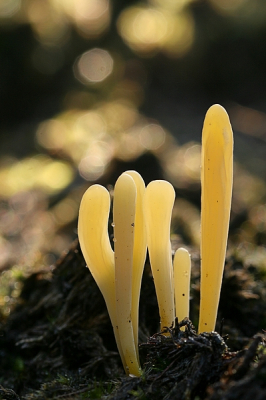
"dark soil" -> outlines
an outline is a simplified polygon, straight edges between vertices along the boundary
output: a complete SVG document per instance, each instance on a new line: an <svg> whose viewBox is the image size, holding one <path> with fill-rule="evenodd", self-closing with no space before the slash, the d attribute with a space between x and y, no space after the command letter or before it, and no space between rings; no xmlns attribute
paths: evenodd
<svg viewBox="0 0 266 400"><path fill-rule="evenodd" d="M18 305L7 320L2 320L1 326L0 349L1 355L0 364L1 376L0 399L82 399L86 398L131 399L227 399L250 399L257 400L266 398L266 358L264 329L265 325L265 284L255 276L253 266L246 266L232 258L227 261L220 305L218 323L220 332L197 334L191 322L185 320L168 330L168 338L158 332L159 320L157 304L149 264L145 267L143 279L140 309L140 352L143 375L139 378L125 376L117 351L112 329L103 298L85 263L76 240L65 256L57 263L51 276L48 271L43 270L28 277L24 282ZM199 261L196 255L194 259L192 282L191 319L197 321L199 298ZM185 331L180 330L180 326L185 326Z"/></svg>

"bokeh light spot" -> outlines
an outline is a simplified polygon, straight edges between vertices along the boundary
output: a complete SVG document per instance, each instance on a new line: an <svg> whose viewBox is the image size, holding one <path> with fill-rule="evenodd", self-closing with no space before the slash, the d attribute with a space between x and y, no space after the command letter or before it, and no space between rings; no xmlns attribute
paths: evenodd
<svg viewBox="0 0 266 400"><path fill-rule="evenodd" d="M154 150L158 149L164 142L165 140L165 132L161 126L157 124L150 124L143 127L140 134L140 140L142 144L146 149L150 150Z"/></svg>
<svg viewBox="0 0 266 400"><path fill-rule="evenodd" d="M110 21L110 5L108 0L77 0L72 3L74 3L75 13L75 17L76 23L79 29L87 36L97 36L104 32L108 26Z"/></svg>
<svg viewBox="0 0 266 400"><path fill-rule="evenodd" d="M0 18L7 18L11 17L19 11L21 7L21 0L1 0L0 3Z"/></svg>
<svg viewBox="0 0 266 400"><path fill-rule="evenodd" d="M52 194L63 189L70 184L74 177L73 168L68 163L61 161L53 160L49 157L41 155L37 155L32 157L28 157L19 161L14 161L12 165L0 167L0 175L1 185L0 194L4 197L12 196L20 192L30 190L34 188L38 188L41 189L48 194Z"/></svg>
<svg viewBox="0 0 266 400"><path fill-rule="evenodd" d="M90 156L83 158L80 163L78 167L80 175L86 180L91 181L97 180L103 173L104 171L105 165L103 161L100 157L91 155Z"/></svg>
<svg viewBox="0 0 266 400"><path fill-rule="evenodd" d="M76 122L75 127L78 132L75 136L76 139L81 139L81 137L84 141L86 138L95 137L102 134L106 131L106 123L105 121L98 112L94 111L91 111L84 113L79 117L77 118Z"/></svg>
<svg viewBox="0 0 266 400"><path fill-rule="evenodd" d="M69 27L66 23L64 16L59 8L56 7L56 4L50 1L35 0L33 1L29 1L27 5L26 10L27 17L39 41L43 44L50 46L58 45L62 45L68 38L69 31Z"/></svg>
<svg viewBox="0 0 266 400"><path fill-rule="evenodd" d="M109 6L109 1L107 0L78 0L80 1L75 1L75 6L77 14L82 18L84 18L88 20L94 20L99 18L108 10Z"/></svg>
<svg viewBox="0 0 266 400"><path fill-rule="evenodd" d="M54 119L50 119L52 120L45 121L40 124L36 133L37 140L40 145L48 149L61 149L64 145L66 141L65 129L65 125L62 121Z"/></svg>
<svg viewBox="0 0 266 400"><path fill-rule="evenodd" d="M59 191L63 189L70 184L73 179L73 171L71 167L67 163L60 161L53 161L44 167L39 177L39 181L42 186L48 191L54 192Z"/></svg>
<svg viewBox="0 0 266 400"><path fill-rule="evenodd" d="M78 205L73 199L69 198L65 198L55 206L54 206L52 211L54 217L59 225L63 225L71 222L77 217L78 211Z"/></svg>
<svg viewBox="0 0 266 400"><path fill-rule="evenodd" d="M154 9L150 9L144 10L144 9L137 12L133 20L133 33L139 41L147 44L152 43L160 42L161 39L165 36L167 29L167 22L164 17L162 13Z"/></svg>
<svg viewBox="0 0 266 400"><path fill-rule="evenodd" d="M152 55L158 51L163 50L169 55L174 57L183 55L192 45L194 37L194 26L193 19L190 13L184 11L174 12L166 7L135 7L129 7L120 13L117 23L118 31L123 39L133 50L142 54Z"/></svg>
<svg viewBox="0 0 266 400"><path fill-rule="evenodd" d="M105 50L97 48L88 51L82 54L80 58L76 62L74 68L75 75L77 79L78 79L83 83L96 83L101 82L107 78L111 74L113 70L113 59L109 53Z"/></svg>
<svg viewBox="0 0 266 400"><path fill-rule="evenodd" d="M123 39L134 49L138 51L152 51L159 47L163 39L167 32L167 21L163 13L155 8L147 7L131 7L122 12L118 20L118 30Z"/></svg>
<svg viewBox="0 0 266 400"><path fill-rule="evenodd" d="M187 174L192 178L196 179L200 179L200 173L201 153L201 146L199 145L194 145L190 147L185 151L184 158L185 165L187 168Z"/></svg>

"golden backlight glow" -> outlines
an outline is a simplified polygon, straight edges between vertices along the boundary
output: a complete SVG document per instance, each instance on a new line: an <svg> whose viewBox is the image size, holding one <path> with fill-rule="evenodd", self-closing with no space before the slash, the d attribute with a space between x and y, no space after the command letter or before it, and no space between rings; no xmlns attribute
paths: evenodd
<svg viewBox="0 0 266 400"><path fill-rule="evenodd" d="M199 183L200 181L201 148L200 144L193 142L189 142L181 146L169 146L166 150L162 156L164 168L168 175L170 180L174 183L176 187L187 187L188 182L193 183Z"/></svg>
<svg viewBox="0 0 266 400"><path fill-rule="evenodd" d="M160 125L156 124L148 124L141 129L140 134L140 141L144 147L148 150L155 150L161 147L165 141L165 138L166 134L164 130Z"/></svg>
<svg viewBox="0 0 266 400"><path fill-rule="evenodd" d="M110 25L112 14L112 2L108 0L30 0L26 1L18 0L0 0L0 17L5 23L8 19L21 23L30 23L38 40L43 44L51 46L65 43L69 38L71 25L74 25L80 35L86 38L96 38L106 33ZM118 29L125 42L135 51L144 55L153 53L159 50L165 51L171 57L179 56L188 51L194 41L194 23L192 15L189 15L189 6L199 0L148 0L143 2L138 6L127 6L120 14L118 21ZM223 15L238 16L240 11L246 13L252 4L254 12L259 13L258 6L251 0L207 0L215 12Z"/></svg>
<svg viewBox="0 0 266 400"><path fill-rule="evenodd" d="M49 194L55 193L62 190L71 183L74 173L70 165L62 161L52 160L50 157L42 155L37 155L30 158L26 158L19 161L12 161L12 163L0 168L0 174L1 184L0 195L4 197L9 197L21 191L30 190L34 188L39 188Z"/></svg>
<svg viewBox="0 0 266 400"><path fill-rule="evenodd" d="M96 36L104 32L108 26L110 21L110 4L109 0L71 0L71 6L69 9L68 16L71 17L74 13L74 19L77 26L82 33L87 36ZM61 0L63 4L65 1Z"/></svg>
<svg viewBox="0 0 266 400"><path fill-rule="evenodd" d="M63 42L68 39L69 29L69 22L75 25L80 34L88 38L99 36L105 32L109 25L110 21L110 2L106 0L48 0L44 2L40 0L29 0L27 3L23 12L23 17L29 21L33 28L39 40L43 43L48 43ZM18 3L18 0L13 0L13 3Z"/></svg>
<svg viewBox="0 0 266 400"><path fill-rule="evenodd" d="M116 157L126 161L131 160L137 157L147 150L157 152L164 147L169 135L163 127L157 123L151 123L145 118L141 116L133 104L125 99L116 99L118 100L100 103L92 110L88 111L73 110L62 114L55 118L42 122L37 130L36 137L39 144L52 154L64 156L71 159L78 169L81 176L88 181L94 181L98 179L102 176L113 157Z"/></svg>
<svg viewBox="0 0 266 400"><path fill-rule="evenodd" d="M20 10L21 6L21 0L1 0L0 5L0 18L9 18L13 16Z"/></svg>
<svg viewBox="0 0 266 400"><path fill-rule="evenodd" d="M120 15L117 22L118 30L124 41L135 51L144 54L152 54L160 50L164 51L172 56L179 56L188 51L193 42L194 32L194 25L193 20L188 12L172 13L166 9L153 7L141 6L127 7Z"/></svg>

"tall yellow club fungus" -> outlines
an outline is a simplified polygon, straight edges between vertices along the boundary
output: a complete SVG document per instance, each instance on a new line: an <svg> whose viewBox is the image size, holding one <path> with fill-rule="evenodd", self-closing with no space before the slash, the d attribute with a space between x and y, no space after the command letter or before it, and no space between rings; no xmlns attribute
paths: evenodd
<svg viewBox="0 0 266 400"><path fill-rule="evenodd" d="M114 218L115 252L112 251L108 235L108 220L110 208L110 196L107 190L99 185L92 185L85 193L82 199L79 212L78 233L82 252L89 268L104 297L113 327L119 352L126 372L130 374L139 375L140 371L138 360L138 312L141 281L146 254L146 234L143 217L143 199L145 188L144 181L136 171L128 171L120 176L115 187L114 196Z"/></svg>
<svg viewBox="0 0 266 400"><path fill-rule="evenodd" d="M170 230L171 216L175 197L175 193L172 185L166 181L159 180L153 181L147 186L144 198L144 211L147 233L147 239L149 255L159 308L161 331L165 327L170 327L174 322L174 305L173 282L173 273L170 238Z"/></svg>
<svg viewBox="0 0 266 400"><path fill-rule="evenodd" d="M226 250L229 225L232 192L233 172L233 134L228 115L222 106L216 104L209 108L206 115L203 128L202 139L202 162L201 183L202 187L201 202L201 291L199 325L199 333L204 331L209 332L214 330L216 321Z"/></svg>
<svg viewBox="0 0 266 400"><path fill-rule="evenodd" d="M189 252L185 248L180 248L175 252L174 261L174 281L175 303L175 314L179 322L185 318L189 318L189 307L190 287L191 265L191 261ZM183 330L186 328L182 327L181 329Z"/></svg>
<svg viewBox="0 0 266 400"><path fill-rule="evenodd" d="M115 282L114 255L110 243L108 235L108 221L110 209L110 196L108 191L103 187L99 185L92 185L84 194L80 205L78 225L78 232L79 240L82 252L88 267L99 288L103 294L114 331L118 348L124 367L126 366L121 347L118 332L115 328L117 325L117 320L115 302Z"/></svg>
<svg viewBox="0 0 266 400"><path fill-rule="evenodd" d="M114 242L115 264L115 288L116 304L117 326L122 352L125 360L127 372L136 376L140 376L140 370L134 337L131 311L132 303L132 288L133 266L133 256L136 206L137 189L133 178L124 172L118 179L115 185L114 192L113 218L114 222Z"/></svg>

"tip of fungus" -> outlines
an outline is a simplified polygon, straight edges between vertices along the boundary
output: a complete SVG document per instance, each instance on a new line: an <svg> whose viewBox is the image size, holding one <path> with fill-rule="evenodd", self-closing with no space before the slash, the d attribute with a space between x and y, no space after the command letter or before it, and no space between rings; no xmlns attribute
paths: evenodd
<svg viewBox="0 0 266 400"><path fill-rule="evenodd" d="M224 107L219 104L215 104L210 107L209 108L207 111L207 113L210 112L220 113L220 114L224 113L228 114L227 113Z"/></svg>
<svg viewBox="0 0 266 400"><path fill-rule="evenodd" d="M208 110L205 117L205 124L211 125L214 126L219 120L219 124L221 127L226 126L228 125L226 124L230 124L229 117L224 107L223 107L219 104L213 104Z"/></svg>

